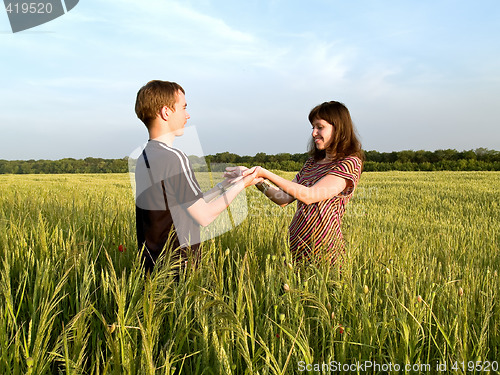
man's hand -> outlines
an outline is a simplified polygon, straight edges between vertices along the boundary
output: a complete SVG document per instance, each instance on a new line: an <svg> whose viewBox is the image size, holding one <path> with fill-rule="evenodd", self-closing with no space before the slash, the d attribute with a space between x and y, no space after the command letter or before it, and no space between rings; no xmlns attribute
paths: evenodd
<svg viewBox="0 0 500 375"><path fill-rule="evenodd" d="M243 172L248 170L249 169L243 166L238 166L236 167L227 167L223 177L227 178L228 184L233 184L243 179Z"/></svg>
<svg viewBox="0 0 500 375"><path fill-rule="evenodd" d="M227 166L226 171L223 176L224 177L230 180L235 179L241 179L242 176L244 171L248 170L249 169L243 166L238 166L236 167L228 167Z"/></svg>
<svg viewBox="0 0 500 375"><path fill-rule="evenodd" d="M261 178L257 178L253 173L255 170L255 168L249 169L243 166L238 166L236 167L227 167L223 175L227 179L223 181L224 186L231 185L241 181L244 185L245 188L256 184L264 180Z"/></svg>

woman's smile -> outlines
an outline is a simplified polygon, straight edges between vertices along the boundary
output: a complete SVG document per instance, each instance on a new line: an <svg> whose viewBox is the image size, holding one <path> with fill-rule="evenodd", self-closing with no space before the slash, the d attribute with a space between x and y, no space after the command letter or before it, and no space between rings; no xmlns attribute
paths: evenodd
<svg viewBox="0 0 500 375"><path fill-rule="evenodd" d="M323 142L322 138L314 138L314 140L315 144L318 149L321 149L321 144L322 146Z"/></svg>
<svg viewBox="0 0 500 375"><path fill-rule="evenodd" d="M327 144L329 143L333 136L333 126L326 121L318 118L316 118L311 125L312 125L312 135L315 145L317 149L321 150L325 149Z"/></svg>

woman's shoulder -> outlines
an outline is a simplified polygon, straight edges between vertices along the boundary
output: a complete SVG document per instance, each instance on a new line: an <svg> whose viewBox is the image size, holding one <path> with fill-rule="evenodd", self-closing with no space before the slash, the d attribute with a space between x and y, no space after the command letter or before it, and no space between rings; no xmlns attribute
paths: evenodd
<svg viewBox="0 0 500 375"><path fill-rule="evenodd" d="M360 166L363 164L361 158L355 155L351 155L340 159L338 161L339 164L344 164L346 163L351 164L355 164L356 166Z"/></svg>
<svg viewBox="0 0 500 375"><path fill-rule="evenodd" d="M361 174L363 167L362 159L355 155L351 155L341 159L337 162L335 167L333 167L333 170L337 170L357 176L358 179Z"/></svg>
<svg viewBox="0 0 500 375"><path fill-rule="evenodd" d="M342 160L355 160L359 162L361 162L361 158L359 156L355 155L348 155L350 156L346 156L341 159Z"/></svg>

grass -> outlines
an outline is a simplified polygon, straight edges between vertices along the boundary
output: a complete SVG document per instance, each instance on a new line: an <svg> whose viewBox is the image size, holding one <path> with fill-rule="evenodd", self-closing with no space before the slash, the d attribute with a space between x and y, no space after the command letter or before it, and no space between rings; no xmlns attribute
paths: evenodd
<svg viewBox="0 0 500 375"><path fill-rule="evenodd" d="M267 200L254 188L247 190L248 216L236 229L204 242L201 267L182 275L176 284L168 266L160 267L149 281L142 277L136 249L134 203L127 175L0 175L0 374L278 374L301 373L322 364L372 361L379 364L430 364L434 370L439 362L455 367L456 373L470 373L470 362L481 361L493 374L500 358L500 309L498 302L500 257L499 214L500 172L385 172L364 174L342 223L349 250L340 275L338 267L291 265L287 245L287 228L296 207L279 208ZM365 373L387 373L380 369L366 369ZM291 179L294 173L283 174Z"/></svg>

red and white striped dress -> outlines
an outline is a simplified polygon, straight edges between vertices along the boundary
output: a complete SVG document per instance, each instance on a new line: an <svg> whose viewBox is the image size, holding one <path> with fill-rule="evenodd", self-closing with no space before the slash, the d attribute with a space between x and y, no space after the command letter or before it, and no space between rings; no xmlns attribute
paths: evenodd
<svg viewBox="0 0 500 375"><path fill-rule="evenodd" d="M343 236L341 230L341 221L347 204L351 198L359 180L362 168L362 161L357 157L352 156L332 162L323 164L315 162L313 158L308 159L296 177L296 181L300 184L308 187L313 185L325 176L331 174L353 182L342 193L330 199L307 205L301 201L297 201L297 210L289 227L289 233L290 249L295 261L314 261L326 257L332 264L345 253Z"/></svg>

